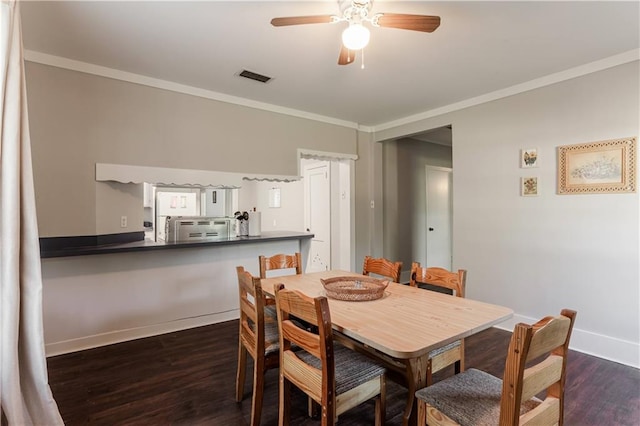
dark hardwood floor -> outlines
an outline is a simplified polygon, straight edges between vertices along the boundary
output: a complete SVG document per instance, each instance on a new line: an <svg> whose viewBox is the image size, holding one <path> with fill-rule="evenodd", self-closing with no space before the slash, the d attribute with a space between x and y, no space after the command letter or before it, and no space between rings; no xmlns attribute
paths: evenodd
<svg viewBox="0 0 640 426"><path fill-rule="evenodd" d="M234 395L237 348L237 320L224 323L48 358L49 382L63 418L67 426L80 425L247 425L250 419L251 397L251 367L248 371L244 402L236 404ZM592 425L640 425L640 370L572 351L569 356L565 408L565 424L581 426ZM491 329L467 339L467 367L479 368L501 377L510 333L496 329ZM277 425L278 370L271 370L266 374L265 403L261 425ZM390 381L387 387L387 425L400 425L406 390ZM340 416L340 425L373 425L373 403L367 403ZM306 418L306 399L299 391L293 390L291 425L318 425L320 421ZM436 375L436 380L453 373L452 369Z"/></svg>

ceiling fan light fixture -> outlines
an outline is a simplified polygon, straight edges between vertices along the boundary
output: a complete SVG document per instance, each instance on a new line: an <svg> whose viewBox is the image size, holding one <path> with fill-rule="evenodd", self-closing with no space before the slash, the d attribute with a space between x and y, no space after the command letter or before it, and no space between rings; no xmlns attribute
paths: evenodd
<svg viewBox="0 0 640 426"><path fill-rule="evenodd" d="M367 46L369 42L370 36L370 31L360 23L352 23L343 31L342 36L343 45L348 49L353 50L360 50Z"/></svg>

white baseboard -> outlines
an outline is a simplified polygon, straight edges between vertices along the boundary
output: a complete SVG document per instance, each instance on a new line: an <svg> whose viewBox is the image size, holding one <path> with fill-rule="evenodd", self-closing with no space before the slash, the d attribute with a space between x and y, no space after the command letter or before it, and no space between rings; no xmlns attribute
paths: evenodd
<svg viewBox="0 0 640 426"><path fill-rule="evenodd" d="M239 318L239 310L233 310L226 312L218 313L199 317L182 319L170 322L132 329L122 330L58 342L46 344L46 353L47 357L138 339L231 320ZM640 344L574 328L571 339L570 349L636 368L640 368ZM535 323L538 319L515 314L512 318L495 327L511 332L516 324L521 322L529 324Z"/></svg>
<svg viewBox="0 0 640 426"><path fill-rule="evenodd" d="M636 368L640 368L640 344L595 333L579 329L574 327L571 338L570 349L587 354ZM528 324L533 324L540 319L526 317L515 313L512 318L495 327L512 332L516 324L521 322Z"/></svg>
<svg viewBox="0 0 640 426"><path fill-rule="evenodd" d="M47 357L69 353L132 340L198 327L231 320L239 318L239 310L234 310L191 318L180 319L174 321L136 328L116 331L74 339L46 344L45 347Z"/></svg>

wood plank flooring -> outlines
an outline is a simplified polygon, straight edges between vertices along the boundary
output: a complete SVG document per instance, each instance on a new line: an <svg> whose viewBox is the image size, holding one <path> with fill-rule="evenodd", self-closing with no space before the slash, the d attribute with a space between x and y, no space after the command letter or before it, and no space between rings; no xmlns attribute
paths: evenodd
<svg viewBox="0 0 640 426"><path fill-rule="evenodd" d="M66 426L83 425L247 425L250 419L251 397L251 368L248 369L244 401L236 404L234 397L237 350L237 320L48 358L49 382ZM569 356L565 409L565 425L587 426L592 425L640 425L640 370L572 351ZM479 368L501 377L510 333L496 329L491 329L467 339L467 367ZM277 425L277 369L267 372L262 425ZM400 425L407 390L389 381L387 388L387 425ZM339 425L373 425L373 404L368 402L340 416ZM295 389L292 393L292 408L291 425L319 425L319 420L306 418L306 398ZM436 380L454 373L451 369L435 376Z"/></svg>

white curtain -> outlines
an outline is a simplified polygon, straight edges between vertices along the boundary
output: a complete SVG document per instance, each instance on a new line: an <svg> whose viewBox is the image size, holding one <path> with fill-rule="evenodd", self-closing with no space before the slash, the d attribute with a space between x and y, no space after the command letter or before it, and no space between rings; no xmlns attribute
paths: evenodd
<svg viewBox="0 0 640 426"><path fill-rule="evenodd" d="M0 7L0 280L0 412L9 425L59 425L63 422L49 387L43 336L42 311L42 284L29 135L19 3L17 0L1 0Z"/></svg>

